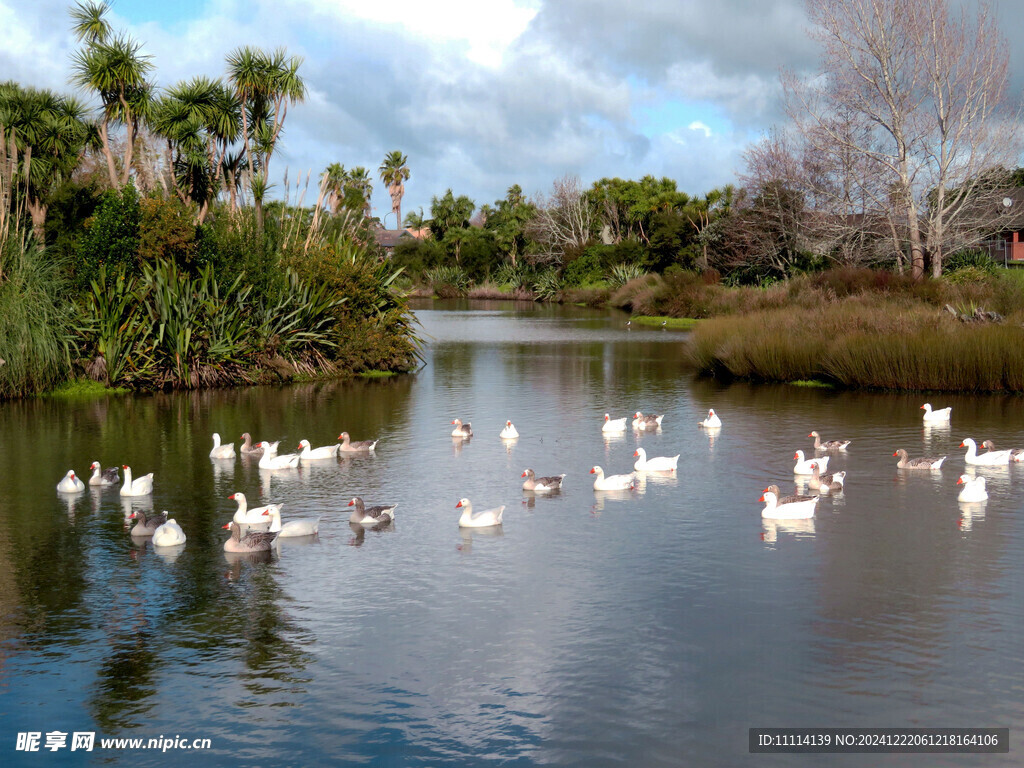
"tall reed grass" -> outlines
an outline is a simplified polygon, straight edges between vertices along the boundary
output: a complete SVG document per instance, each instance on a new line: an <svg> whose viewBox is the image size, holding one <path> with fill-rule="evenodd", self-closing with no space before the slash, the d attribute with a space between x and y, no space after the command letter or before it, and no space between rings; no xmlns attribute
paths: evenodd
<svg viewBox="0 0 1024 768"><path fill-rule="evenodd" d="M10 238L0 253L0 359L0 398L42 391L67 378L71 367L70 345L72 336L70 319L74 310L64 302L65 285L60 265L45 257L43 251L30 240Z"/></svg>
<svg viewBox="0 0 1024 768"><path fill-rule="evenodd" d="M697 368L707 373L767 381L820 379L844 386L910 390L1024 392L1024 329L1017 323L986 325L962 324L947 314L923 304L910 304L893 297L861 295L811 308L797 306L705 320L691 334L691 355Z"/></svg>

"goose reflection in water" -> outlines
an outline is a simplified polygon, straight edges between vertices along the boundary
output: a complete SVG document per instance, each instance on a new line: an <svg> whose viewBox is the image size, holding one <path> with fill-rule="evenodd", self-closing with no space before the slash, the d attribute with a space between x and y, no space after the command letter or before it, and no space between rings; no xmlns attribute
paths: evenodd
<svg viewBox="0 0 1024 768"><path fill-rule="evenodd" d="M273 561L275 556L275 548L273 547L269 550L242 553L223 551L225 559L230 566L237 567L244 563L256 564L269 563Z"/></svg>
<svg viewBox="0 0 1024 768"><path fill-rule="evenodd" d="M457 545L456 549L464 554L470 554L472 551L474 539L490 539L504 537L503 526L500 524L491 526L475 528L459 527L462 543Z"/></svg>
<svg viewBox="0 0 1024 768"><path fill-rule="evenodd" d="M599 513L604 510L608 503L613 503L625 502L635 500L640 493L638 489L635 490L594 491L595 503L591 506L591 511Z"/></svg>
<svg viewBox="0 0 1024 768"><path fill-rule="evenodd" d="M785 520L762 518L763 531L760 538L767 544L776 544L780 533L789 535L796 539L815 537L815 518Z"/></svg>
<svg viewBox="0 0 1024 768"><path fill-rule="evenodd" d="M961 515L958 525L961 530L967 532L972 530L974 523L985 521L987 501L971 502L962 502L958 502Z"/></svg>
<svg viewBox="0 0 1024 768"><path fill-rule="evenodd" d="M349 529L355 534L348 541L348 546L359 547L364 544L367 532L382 533L388 533L396 531L395 522L393 520L373 525L365 525L348 521Z"/></svg>
<svg viewBox="0 0 1024 768"><path fill-rule="evenodd" d="M121 505L126 525L134 525L134 522L129 519L134 511L145 512L148 516L153 514L153 501L152 496L144 496L142 497L121 497Z"/></svg>
<svg viewBox="0 0 1024 768"><path fill-rule="evenodd" d="M185 550L187 545L186 543L169 546L158 546L152 547L153 552L168 564L173 564Z"/></svg>
<svg viewBox="0 0 1024 768"><path fill-rule="evenodd" d="M235 458L210 458L210 462L213 469L213 478L215 486L223 484L225 482L232 482L234 477Z"/></svg>
<svg viewBox="0 0 1024 768"><path fill-rule="evenodd" d="M713 450L715 445L716 440L719 436L721 432L721 427L710 427L703 430L708 438L709 444L709 448Z"/></svg>
<svg viewBox="0 0 1024 768"><path fill-rule="evenodd" d="M663 471L636 471L636 478L637 485L636 490L639 495L643 495L646 492L648 483L654 486L674 486L678 485L678 479L677 472L672 470L665 470Z"/></svg>
<svg viewBox="0 0 1024 768"><path fill-rule="evenodd" d="M452 437L453 455L459 456L465 446L469 445L472 440L471 436L467 437Z"/></svg>

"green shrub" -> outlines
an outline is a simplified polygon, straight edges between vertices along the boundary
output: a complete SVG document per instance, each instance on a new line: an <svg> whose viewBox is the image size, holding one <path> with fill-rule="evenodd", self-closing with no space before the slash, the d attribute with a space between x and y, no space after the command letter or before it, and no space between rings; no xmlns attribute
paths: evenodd
<svg viewBox="0 0 1024 768"><path fill-rule="evenodd" d="M427 270L424 274L424 278L427 283L440 298L449 298L464 297L467 293L471 284L469 277L461 267L454 265L444 265Z"/></svg>
<svg viewBox="0 0 1024 768"><path fill-rule="evenodd" d="M646 273L644 269L638 264L634 263L621 263L612 267L606 276L607 280L613 289L622 287L628 282L642 278Z"/></svg>
<svg viewBox="0 0 1024 768"><path fill-rule="evenodd" d="M562 277L564 284L568 286L580 286L594 283L603 278L606 270L600 247L590 246L581 255L566 264L563 270Z"/></svg>
<svg viewBox="0 0 1024 768"><path fill-rule="evenodd" d="M554 301L558 299L563 286L556 270L552 268L538 274L533 284L533 292L536 301Z"/></svg>
<svg viewBox="0 0 1024 768"><path fill-rule="evenodd" d="M138 248L141 213L139 196L133 184L130 180L121 190L110 190L104 193L100 204L80 243L78 264L73 274L77 286L85 291L102 266L107 265L106 273L109 280L123 268L130 274L139 274Z"/></svg>

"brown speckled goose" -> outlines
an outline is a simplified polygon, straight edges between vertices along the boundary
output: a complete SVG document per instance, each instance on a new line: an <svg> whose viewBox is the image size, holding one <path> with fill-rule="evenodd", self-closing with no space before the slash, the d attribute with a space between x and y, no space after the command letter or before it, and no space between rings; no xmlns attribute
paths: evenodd
<svg viewBox="0 0 1024 768"><path fill-rule="evenodd" d="M937 457L925 457L909 459L907 452L903 449L897 449L893 455L900 457L896 468L905 469L920 469L924 470L939 469L947 456Z"/></svg>
<svg viewBox="0 0 1024 768"><path fill-rule="evenodd" d="M839 491L843 490L846 472L831 473L822 475L816 461L812 463L812 475L807 484L811 490L819 490L822 492Z"/></svg>
<svg viewBox="0 0 1024 768"><path fill-rule="evenodd" d="M137 521L130 532L130 536L143 537L148 537L153 536L154 532L167 521L168 513L165 511L159 514L151 515L147 516L144 511L133 511L129 518Z"/></svg>
<svg viewBox="0 0 1024 768"><path fill-rule="evenodd" d="M374 451L379 439L371 441L351 441L348 432L342 432L338 438L342 442L338 450L341 452L361 452Z"/></svg>
<svg viewBox="0 0 1024 768"><path fill-rule="evenodd" d="M364 502L360 497L355 497L350 500L347 506L355 507L350 516L350 522L365 525L372 525L391 522L394 518L394 511L397 505L378 505L369 507L365 507Z"/></svg>
<svg viewBox="0 0 1024 768"><path fill-rule="evenodd" d="M1010 462L1020 462L1024 461L1024 449L1010 449ZM997 450L993 441L991 440L986 440L981 444L989 451Z"/></svg>
<svg viewBox="0 0 1024 768"><path fill-rule="evenodd" d="M645 416L640 411L636 411L632 423L633 428L641 431L654 430L658 429L661 425L664 415L649 415Z"/></svg>
<svg viewBox="0 0 1024 768"><path fill-rule="evenodd" d="M224 552L247 553L269 551L279 534L267 532L258 532L250 529L243 534L241 526L233 521L221 527L231 529L231 536L224 544Z"/></svg>
<svg viewBox="0 0 1024 768"><path fill-rule="evenodd" d="M559 490L566 475L562 474L557 476L536 477L533 469L528 468L520 475L527 478L522 485L523 490L538 492L545 492Z"/></svg>
<svg viewBox="0 0 1024 768"><path fill-rule="evenodd" d="M259 443L253 444L249 433L245 431L241 436L242 443L240 449L241 454L257 457L262 456L264 451L263 444Z"/></svg>
<svg viewBox="0 0 1024 768"><path fill-rule="evenodd" d="M455 419L450 423L456 426L451 433L451 437L456 437L467 438L472 436L471 424L467 422L465 424L459 419Z"/></svg>
<svg viewBox="0 0 1024 768"><path fill-rule="evenodd" d="M835 440L821 441L818 431L812 431L807 437L814 437L814 446L815 450L824 450L828 451L839 450L845 450L851 441L847 440L843 441L839 440Z"/></svg>

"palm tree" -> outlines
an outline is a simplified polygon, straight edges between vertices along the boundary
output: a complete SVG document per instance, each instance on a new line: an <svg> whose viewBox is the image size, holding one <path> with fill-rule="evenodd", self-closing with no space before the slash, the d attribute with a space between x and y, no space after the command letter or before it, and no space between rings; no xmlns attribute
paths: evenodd
<svg viewBox="0 0 1024 768"><path fill-rule="evenodd" d="M149 56L139 55L141 45L127 37L122 36L111 40L90 42L84 50L77 51L72 57L73 74L71 82L83 89L96 92L102 101L102 113L99 125L99 133L112 187L123 186L129 178L139 125L148 115L152 102L151 95L152 87L145 77L152 68ZM121 175L119 180L109 142L109 127L111 123L125 125L126 139Z"/></svg>
<svg viewBox="0 0 1024 768"><path fill-rule="evenodd" d="M327 196L327 203L332 215L336 215L340 208L348 175L343 165L338 163L331 163L321 175L321 181Z"/></svg>
<svg viewBox="0 0 1024 768"><path fill-rule="evenodd" d="M77 40L91 45L97 43L105 43L110 36L112 30L104 15L109 9L109 5L105 2L94 2L90 0L82 0L69 12L73 21L72 30L75 34Z"/></svg>
<svg viewBox="0 0 1024 768"><path fill-rule="evenodd" d="M365 167L357 166L349 172L347 185L362 201L362 206L364 217L369 218L371 213L372 185L371 178L369 172Z"/></svg>
<svg viewBox="0 0 1024 768"><path fill-rule="evenodd" d="M47 90L26 89L10 82L0 84L0 126L24 159L16 171L24 186L26 208L30 215L35 236L41 246L44 242L44 227L50 196L57 186L69 177L81 159L83 150L95 135L95 127L85 120L86 108L74 98L59 96Z"/></svg>
<svg viewBox="0 0 1024 768"><path fill-rule="evenodd" d="M402 220L401 215L401 201L404 194L404 180L410 179L410 173L407 164L407 156L396 150L389 153L385 158L378 170L382 181L387 185L389 194L392 200L392 208L396 216L396 229L401 229Z"/></svg>

